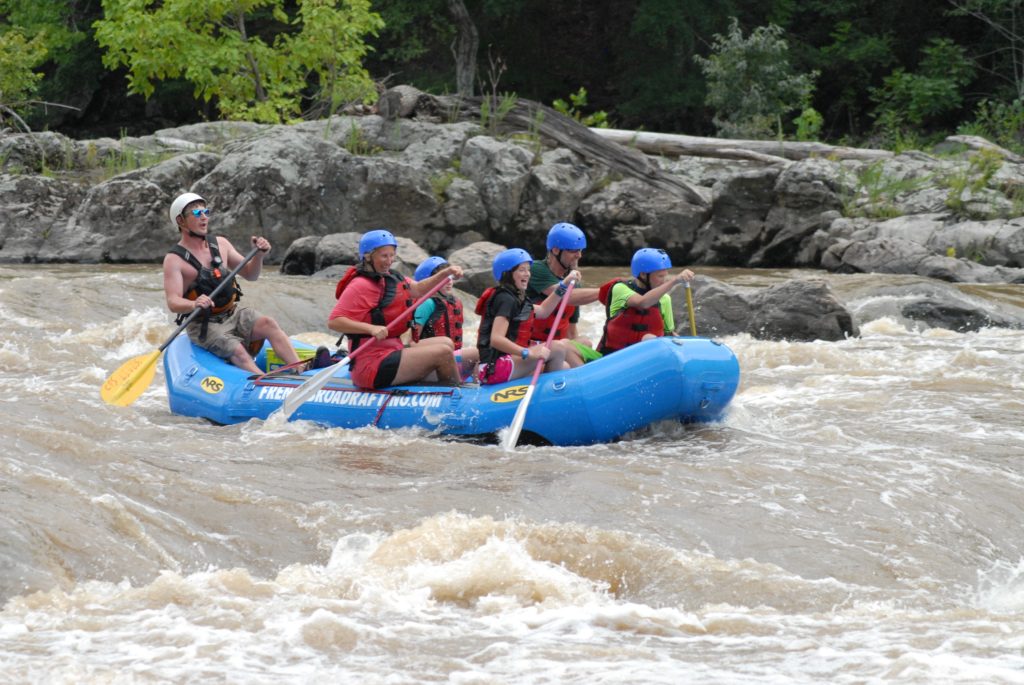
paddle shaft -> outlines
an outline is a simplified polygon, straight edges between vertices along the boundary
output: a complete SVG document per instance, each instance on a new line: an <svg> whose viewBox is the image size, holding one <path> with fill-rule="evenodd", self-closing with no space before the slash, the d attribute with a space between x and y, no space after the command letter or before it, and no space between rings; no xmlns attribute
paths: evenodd
<svg viewBox="0 0 1024 685"><path fill-rule="evenodd" d="M232 283L237 275L259 251L259 248L254 247L244 257L242 261L233 269L229 273L214 289L208 296L211 300L225 288ZM196 307L160 347L159 350L161 352L198 316L203 312L205 308Z"/></svg>
<svg viewBox="0 0 1024 685"><path fill-rule="evenodd" d="M530 401L531 401L534 389L545 362L544 358L537 361L526 393L519 405L503 445L504 449L511 449L515 447L523 426ZM557 310L547 338L544 344L546 348L550 350L551 345L575 284L575 281L570 281L565 293L562 297Z"/></svg>
<svg viewBox="0 0 1024 685"><path fill-rule="evenodd" d="M692 293L690 282L685 282L685 294L690 324L691 334L693 337L697 337L697 332L695 320L695 316Z"/></svg>
<svg viewBox="0 0 1024 685"><path fill-rule="evenodd" d="M550 349L552 342L557 331L557 327L563 315L570 296L575 285L575 281L571 281L567 287L565 293L561 299L553 321L547 338L544 344L545 348ZM545 362L542 358L537 364L532 375L530 386L536 385Z"/></svg>
<svg viewBox="0 0 1024 685"><path fill-rule="evenodd" d="M289 418L292 413L325 385L335 373L350 363L357 355L374 344L377 339L373 339L362 346L354 350L344 359L319 371L307 381L300 385L286 397L278 411L282 413L285 419ZM417 308L442 288L454 280L451 276L442 280L386 325L389 332L394 332L394 327L415 312Z"/></svg>

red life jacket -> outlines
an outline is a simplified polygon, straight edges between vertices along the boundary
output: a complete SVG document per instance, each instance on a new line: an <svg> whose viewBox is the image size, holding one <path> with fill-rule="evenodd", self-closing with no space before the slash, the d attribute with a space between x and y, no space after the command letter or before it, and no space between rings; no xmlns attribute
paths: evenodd
<svg viewBox="0 0 1024 685"><path fill-rule="evenodd" d="M515 317L509 321L509 326L505 337L516 342L521 347L527 347L532 338L533 325L535 321L532 305L529 305L529 315L523 318ZM495 287L489 287L480 297L474 310L480 317L489 316L493 318L494 314L489 311L488 302L496 291Z"/></svg>
<svg viewBox="0 0 1024 685"><path fill-rule="evenodd" d="M336 287L336 297L340 298L341 294L354 278L360 277L383 282L382 294L378 304L369 312L371 323L381 326L386 326L415 303L411 294L411 288L407 279L395 272L383 273L361 270L351 266L339 281ZM350 353L372 336L348 334ZM399 338L403 331L400 327L396 332L389 329L388 337Z"/></svg>
<svg viewBox="0 0 1024 685"><path fill-rule="evenodd" d="M532 335L533 339L546 341L552 329L552 323L557 313L557 306L548 317L542 319L538 318L534 318L533 323ZM575 306L567 303L562 318L559 320L553 340L563 339L568 337L571 317L576 310ZM534 301L536 305L541 304L548 296L544 296Z"/></svg>
<svg viewBox="0 0 1024 685"><path fill-rule="evenodd" d="M461 349L463 345L463 337L462 333L464 320L462 302L455 296L439 295L431 298L435 305L433 312L427 322L419 329L414 327L412 335L414 341L434 337L449 337L454 343L456 350Z"/></svg>
<svg viewBox="0 0 1024 685"><path fill-rule="evenodd" d="M619 350L638 342L647 334L658 336L664 335L664 324L659 305L643 309L625 306L613 316L610 314L611 292L614 285L621 282L642 296L646 291L635 280L613 279L600 286L598 298L605 307L607 318L602 336L598 346L598 351L605 354Z"/></svg>

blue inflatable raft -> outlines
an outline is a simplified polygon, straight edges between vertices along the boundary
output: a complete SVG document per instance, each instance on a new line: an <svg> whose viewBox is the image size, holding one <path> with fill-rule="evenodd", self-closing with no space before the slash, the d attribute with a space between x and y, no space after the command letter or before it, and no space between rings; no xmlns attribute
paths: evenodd
<svg viewBox="0 0 1024 685"><path fill-rule="evenodd" d="M720 342L704 338L666 337L640 343L575 369L541 374L529 406L522 432L522 440L559 445L580 445L611 441L658 421L707 422L719 420L736 392L740 367L733 352ZM418 428L444 435L492 437L511 424L519 402L525 394L530 377L495 385L464 384L459 387L432 385L400 386L374 391L362 391L353 386L346 366L320 391L295 411L291 418L336 427ZM286 396L315 373L282 371L256 377L196 347L182 334L164 351L164 368L171 411L179 415L201 417L222 425L270 417ZM266 349L256 359L264 369Z"/></svg>

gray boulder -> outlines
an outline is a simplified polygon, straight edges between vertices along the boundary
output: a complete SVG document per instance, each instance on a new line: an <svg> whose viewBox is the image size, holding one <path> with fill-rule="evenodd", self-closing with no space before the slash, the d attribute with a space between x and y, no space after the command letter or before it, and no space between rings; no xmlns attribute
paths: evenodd
<svg viewBox="0 0 1024 685"><path fill-rule="evenodd" d="M483 241L473 243L450 254L447 258L450 263L463 268L463 279L457 283L458 288L475 296L481 295L485 289L495 284L492 271L492 264L495 257L506 248L493 242Z"/></svg>
<svg viewBox="0 0 1024 685"><path fill-rule="evenodd" d="M699 276L694 280L693 294L698 336L720 336L747 333L758 339L807 341L820 340L835 341L860 334L850 312L837 298L827 283L821 279L793 280L747 295L734 288L710 278ZM677 322L677 333L690 334L684 295L673 296L674 316Z"/></svg>

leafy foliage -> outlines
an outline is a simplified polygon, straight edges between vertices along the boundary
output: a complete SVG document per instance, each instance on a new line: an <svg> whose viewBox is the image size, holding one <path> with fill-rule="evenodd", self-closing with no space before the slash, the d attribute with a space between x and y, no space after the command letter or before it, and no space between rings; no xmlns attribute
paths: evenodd
<svg viewBox="0 0 1024 685"><path fill-rule="evenodd" d="M856 172L856 180L852 184L844 177L843 208L844 217L866 217L883 219L896 217L903 213L896 203L900 197L918 190L927 185L931 180L930 176L922 177L904 177L890 174L887 170L884 161L875 161L863 167Z"/></svg>
<svg viewBox="0 0 1024 685"><path fill-rule="evenodd" d="M182 77L194 85L196 96L208 101L214 99L223 117L272 123L293 120L302 114L304 99L332 111L343 101L369 99L375 94L373 83L361 63L368 49L363 39L381 28L381 20L364 0L298 0L293 14L288 14L282 0L166 0L160 4L144 0L103 0L104 18L95 24L97 41L106 51L102 60L110 68L128 66L130 91L149 96L155 91L155 82Z"/></svg>
<svg viewBox="0 0 1024 685"><path fill-rule="evenodd" d="M588 127L609 128L607 113L602 110L588 114L583 114L583 110L587 105L587 90L581 86L576 92L569 95L570 102L560 99L553 100L552 106L555 110L562 114L570 117Z"/></svg>
<svg viewBox="0 0 1024 685"><path fill-rule="evenodd" d="M961 88L971 81L973 74L973 67L965 55L963 48L948 39L934 39L922 50L923 58L916 73L909 73L900 67L884 79L883 86L873 91L872 97L877 104L875 114L886 127L905 123L918 127L936 117L960 106L962 99Z"/></svg>
<svg viewBox="0 0 1024 685"><path fill-rule="evenodd" d="M788 46L782 35L781 27L773 25L758 27L745 38L735 17L731 22L727 35L715 35L713 53L707 58L695 57L707 79L708 93L705 101L715 112L713 122L723 135L734 137L762 137L771 135L773 131L781 135L781 119L786 113L805 107L809 102L817 73L794 74L788 60Z"/></svg>
<svg viewBox="0 0 1024 685"><path fill-rule="evenodd" d="M4 125L8 119L14 121L17 128L28 128L17 111L26 105L29 98L35 93L43 74L33 71L45 58L47 53L44 36L38 35L29 41L20 30L8 30L0 34L0 125Z"/></svg>
<svg viewBox="0 0 1024 685"><path fill-rule="evenodd" d="M983 98L976 106L973 120L961 124L958 128L958 133L982 136L1018 154L1024 154L1024 102L1018 99L1011 102L1002 102Z"/></svg>

